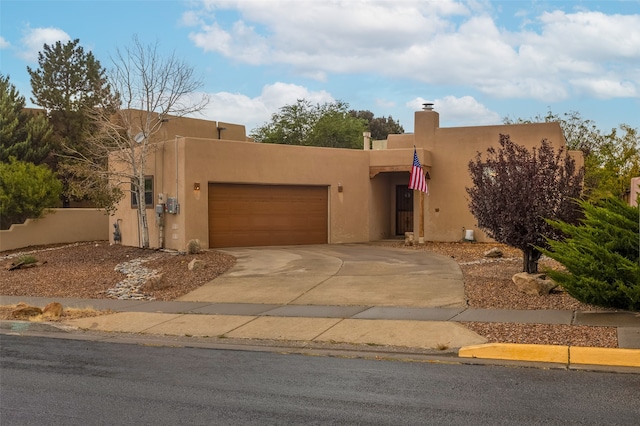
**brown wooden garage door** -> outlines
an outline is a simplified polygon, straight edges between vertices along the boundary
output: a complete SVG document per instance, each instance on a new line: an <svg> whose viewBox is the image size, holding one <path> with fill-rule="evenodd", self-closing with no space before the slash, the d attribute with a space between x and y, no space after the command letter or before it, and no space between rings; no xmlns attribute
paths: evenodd
<svg viewBox="0 0 640 426"><path fill-rule="evenodd" d="M209 217L209 235L210 247L235 247L281 245L324 244L328 243L328 189L322 186L260 185L210 183L208 189Z"/></svg>

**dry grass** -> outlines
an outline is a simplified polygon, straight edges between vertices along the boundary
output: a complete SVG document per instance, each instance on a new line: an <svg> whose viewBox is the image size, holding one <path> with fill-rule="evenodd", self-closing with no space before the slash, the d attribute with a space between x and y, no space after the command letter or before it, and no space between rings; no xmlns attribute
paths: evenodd
<svg viewBox="0 0 640 426"><path fill-rule="evenodd" d="M33 316L26 318L16 318L19 320L26 320L32 322L62 322L67 320L91 317L113 313L113 311L107 310L81 309L71 308L67 308L63 310L63 314L59 317L51 317L42 315L42 314ZM17 308L18 305L5 305L0 307L0 319L15 319L12 315L12 311Z"/></svg>

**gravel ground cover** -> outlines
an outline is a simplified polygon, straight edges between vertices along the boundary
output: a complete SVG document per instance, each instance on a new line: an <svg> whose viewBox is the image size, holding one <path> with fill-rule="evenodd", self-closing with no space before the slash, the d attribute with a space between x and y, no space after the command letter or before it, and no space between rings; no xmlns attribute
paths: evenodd
<svg viewBox="0 0 640 426"><path fill-rule="evenodd" d="M104 241L30 248L0 253L0 294L10 296L33 296L71 298L107 298L106 291L124 279L123 274L114 270L117 265L139 258L150 259L143 265L162 274L167 288L146 292L149 296L159 300L172 300L193 290L228 270L236 263L233 257L214 250L207 250L190 255L109 244ZM448 256L459 264L465 279L465 290L469 307L491 309L544 309L600 311L605 309L580 303L560 289L545 296L531 296L519 292L511 281L511 277L522 270L522 256L520 251L500 244L459 242L455 243L428 242L423 245L406 247L401 241L383 244L407 250L425 250ZM549 344L557 344L581 346L617 347L616 328L533 324L471 323L462 324L484 336L491 342ZM5 267L29 251L42 264L32 268L9 270ZM207 268L189 271L187 265L193 259L206 261ZM498 259L485 258L484 253L495 246L503 252L503 257ZM0 319L8 319L11 308L0 306ZM541 267L560 267L549 259L541 261Z"/></svg>

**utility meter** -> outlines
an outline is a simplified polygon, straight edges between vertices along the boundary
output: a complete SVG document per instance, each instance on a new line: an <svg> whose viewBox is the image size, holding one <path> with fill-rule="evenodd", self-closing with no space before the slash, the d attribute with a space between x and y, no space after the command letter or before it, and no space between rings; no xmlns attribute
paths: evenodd
<svg viewBox="0 0 640 426"><path fill-rule="evenodd" d="M177 198L172 197L168 197L166 206L167 208L167 213L172 214L177 214L179 211L179 205L177 199Z"/></svg>

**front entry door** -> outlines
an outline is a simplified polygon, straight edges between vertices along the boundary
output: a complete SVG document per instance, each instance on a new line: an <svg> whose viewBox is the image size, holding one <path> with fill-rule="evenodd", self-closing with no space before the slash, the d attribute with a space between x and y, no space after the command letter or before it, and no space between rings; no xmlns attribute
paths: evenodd
<svg viewBox="0 0 640 426"><path fill-rule="evenodd" d="M396 235L403 235L407 232L413 232L413 190L408 188L406 185L396 185Z"/></svg>

